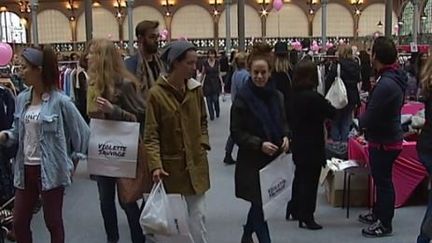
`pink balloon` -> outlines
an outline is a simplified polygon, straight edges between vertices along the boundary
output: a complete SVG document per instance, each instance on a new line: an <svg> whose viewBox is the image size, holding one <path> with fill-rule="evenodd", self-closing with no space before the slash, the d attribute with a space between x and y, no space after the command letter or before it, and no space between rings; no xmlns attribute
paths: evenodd
<svg viewBox="0 0 432 243"><path fill-rule="evenodd" d="M163 41L167 40L167 35L163 33L160 35L160 39Z"/></svg>
<svg viewBox="0 0 432 243"><path fill-rule="evenodd" d="M12 59L13 55L13 51L11 46L7 43L0 43L0 66L4 66L8 64Z"/></svg>
<svg viewBox="0 0 432 243"><path fill-rule="evenodd" d="M276 11L280 11L282 9L283 5L284 5L282 0L274 0L273 3L273 7Z"/></svg>

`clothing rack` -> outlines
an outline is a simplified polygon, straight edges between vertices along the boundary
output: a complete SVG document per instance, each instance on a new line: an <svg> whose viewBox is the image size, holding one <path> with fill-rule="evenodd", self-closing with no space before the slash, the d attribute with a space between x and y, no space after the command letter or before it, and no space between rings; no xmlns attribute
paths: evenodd
<svg viewBox="0 0 432 243"><path fill-rule="evenodd" d="M74 64L79 64L79 61L59 61L58 63L59 65Z"/></svg>

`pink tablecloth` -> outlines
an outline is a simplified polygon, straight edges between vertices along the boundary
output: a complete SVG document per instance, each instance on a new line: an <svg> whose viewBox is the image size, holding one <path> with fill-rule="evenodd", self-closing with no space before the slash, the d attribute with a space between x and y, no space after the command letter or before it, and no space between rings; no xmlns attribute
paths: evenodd
<svg viewBox="0 0 432 243"><path fill-rule="evenodd" d="M416 149L416 142L404 142L402 152L396 160L393 169L393 180L396 196L395 206L400 207L404 205L418 185L427 177L427 172L423 165L419 162ZM354 139L350 139L348 145L348 155L349 159L360 161L368 164L369 162L367 146L360 143Z"/></svg>
<svg viewBox="0 0 432 243"><path fill-rule="evenodd" d="M411 102L408 102L402 107L401 114L409 114L413 115L417 113L419 111L424 108L424 104L425 103L409 101ZM360 108L359 106L358 115L360 116L365 112L366 108L366 103L363 103L362 101Z"/></svg>

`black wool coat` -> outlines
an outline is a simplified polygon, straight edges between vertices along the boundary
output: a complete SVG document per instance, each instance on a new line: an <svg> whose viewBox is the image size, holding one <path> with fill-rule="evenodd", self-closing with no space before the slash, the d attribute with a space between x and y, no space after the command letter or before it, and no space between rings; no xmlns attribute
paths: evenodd
<svg viewBox="0 0 432 243"><path fill-rule="evenodd" d="M281 153L279 153L274 156L269 156L263 153L261 150L262 143L266 141L264 133L261 129L257 129L257 127L262 127L259 121L251 111L243 97L238 95L235 100L231 108L231 120L230 127L231 135L234 141L239 147L235 173L235 191L236 197L258 204L262 204L259 177L259 170L263 168L276 158ZM281 108L282 114L283 133L281 137L287 136L288 137L290 133L285 113L283 96L278 90L277 93L280 101L279 104ZM277 146L281 146L281 144L277 144Z"/></svg>

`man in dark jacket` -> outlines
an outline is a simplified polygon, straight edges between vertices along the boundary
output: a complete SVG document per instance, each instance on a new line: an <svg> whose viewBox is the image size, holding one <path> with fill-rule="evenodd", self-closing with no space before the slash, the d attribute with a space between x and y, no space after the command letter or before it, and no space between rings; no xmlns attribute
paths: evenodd
<svg viewBox="0 0 432 243"><path fill-rule="evenodd" d="M147 94L149 90L153 85L156 81L161 73L165 72L165 68L163 64L158 55L159 28L159 22L155 21L150 21L146 20L139 23L136 27L135 32L138 42L138 51L136 55L126 59L125 64L128 70L136 76L140 82L140 90L144 99L147 100Z"/></svg>
<svg viewBox="0 0 432 243"><path fill-rule="evenodd" d="M373 179L376 186L376 201L372 213L358 216L360 221L372 225L362 230L362 234L367 237L379 237L391 235L392 231L392 221L394 214L395 194L392 179L392 170L393 164L401 151L402 147L403 134L401 126L401 109L404 103L404 96L406 85L406 75L395 65L397 58L397 51L394 43L391 39L384 37L380 37L375 40L372 51L373 64L377 71L377 80L376 85L371 92L365 113L360 119L359 124L360 128L365 132L365 137L368 142L369 158L369 162Z"/></svg>

